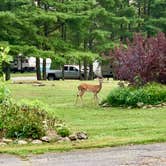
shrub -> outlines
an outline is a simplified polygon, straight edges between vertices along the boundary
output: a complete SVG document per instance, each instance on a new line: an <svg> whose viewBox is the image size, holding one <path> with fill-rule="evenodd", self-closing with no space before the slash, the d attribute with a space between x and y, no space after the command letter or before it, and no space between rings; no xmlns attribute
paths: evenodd
<svg viewBox="0 0 166 166"><path fill-rule="evenodd" d="M105 101L107 103L113 106L132 106L136 107L138 102L141 102L145 104L151 104L153 105L158 104L164 102L166 102L166 86L164 85L159 84L155 83L148 84L142 87L137 88L133 87L127 87L121 88L119 87L110 92L110 93Z"/></svg>
<svg viewBox="0 0 166 166"><path fill-rule="evenodd" d="M70 135L70 131L69 128L62 124L58 126L56 126L56 128L57 134L63 137L66 137Z"/></svg>
<svg viewBox="0 0 166 166"><path fill-rule="evenodd" d="M55 124L55 118L50 117L50 116L44 109L40 107L40 103L39 102L30 104L18 104L11 102L7 101L3 103L0 108L0 120L1 124L0 127L1 135L5 137L14 138L40 138L40 137L45 135L47 129L52 127L53 128ZM43 122L45 121L52 122L50 123L46 123L51 125L45 127Z"/></svg>
<svg viewBox="0 0 166 166"><path fill-rule="evenodd" d="M165 64L166 58L166 38L164 33L160 33L155 37L145 38L139 34L135 35L133 41L134 42L131 42L127 41L127 48L123 45L122 45L118 48L116 48L109 54L113 57L114 61L113 66L115 75L117 79L123 80L127 80L132 83L138 85L143 85L149 82L156 81L154 82L166 83L166 62Z"/></svg>

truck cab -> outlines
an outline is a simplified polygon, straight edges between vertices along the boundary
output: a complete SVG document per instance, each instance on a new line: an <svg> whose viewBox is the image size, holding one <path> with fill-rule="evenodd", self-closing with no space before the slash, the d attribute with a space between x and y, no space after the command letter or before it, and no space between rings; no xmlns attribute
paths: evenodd
<svg viewBox="0 0 166 166"><path fill-rule="evenodd" d="M75 65L64 65L64 78L67 79L79 79L80 77L80 75L79 66ZM47 76L47 79L50 80L62 79L62 69L58 70L49 70L46 72ZM83 71L80 72L83 74Z"/></svg>

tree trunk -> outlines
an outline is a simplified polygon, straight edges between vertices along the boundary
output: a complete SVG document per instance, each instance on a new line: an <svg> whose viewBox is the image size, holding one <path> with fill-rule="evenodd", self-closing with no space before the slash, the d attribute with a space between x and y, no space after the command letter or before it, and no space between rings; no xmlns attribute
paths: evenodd
<svg viewBox="0 0 166 166"><path fill-rule="evenodd" d="M43 80L44 80L48 79L46 77L46 59L44 56L43 61L42 73L43 75ZM48 37L49 31L48 33L49 28L47 23L44 23L44 34L47 39ZM44 50L48 50L48 47L46 42L45 41L43 48ZM44 8L47 13L48 9L48 5L45 4L44 7Z"/></svg>
<svg viewBox="0 0 166 166"><path fill-rule="evenodd" d="M6 81L10 80L10 64L9 64L5 62L3 62L3 71L5 75L5 79ZM3 74L2 73L2 75L3 75Z"/></svg>
<svg viewBox="0 0 166 166"><path fill-rule="evenodd" d="M64 82L64 65L62 65L62 79Z"/></svg>
<svg viewBox="0 0 166 166"><path fill-rule="evenodd" d="M93 69L93 63L89 63L89 80L93 80L94 76Z"/></svg>
<svg viewBox="0 0 166 166"><path fill-rule="evenodd" d="M141 2L138 2L138 13L140 19L141 17ZM139 22L138 25L138 33L140 30L141 24Z"/></svg>
<svg viewBox="0 0 166 166"><path fill-rule="evenodd" d="M43 80L44 80L48 79L46 77L46 58L43 58L43 65L42 69L43 75Z"/></svg>
<svg viewBox="0 0 166 166"><path fill-rule="evenodd" d="M6 81L10 80L10 64L7 64L6 67L5 79Z"/></svg>
<svg viewBox="0 0 166 166"><path fill-rule="evenodd" d="M87 67L88 61L87 63L87 58L85 56L84 61L84 80L88 80Z"/></svg>
<svg viewBox="0 0 166 166"><path fill-rule="evenodd" d="M40 58L38 57L36 57L36 72L37 80L41 80L41 76L40 65Z"/></svg>
<svg viewBox="0 0 166 166"><path fill-rule="evenodd" d="M81 61L79 59L79 74L80 80L83 80L81 69Z"/></svg>

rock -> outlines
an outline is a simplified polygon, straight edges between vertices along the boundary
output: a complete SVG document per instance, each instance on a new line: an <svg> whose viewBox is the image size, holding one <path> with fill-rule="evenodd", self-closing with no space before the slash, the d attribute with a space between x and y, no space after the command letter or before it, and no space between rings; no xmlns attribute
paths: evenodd
<svg viewBox="0 0 166 166"><path fill-rule="evenodd" d="M34 140L30 143L35 144L42 144L42 141L40 140L36 140L38 139Z"/></svg>
<svg viewBox="0 0 166 166"><path fill-rule="evenodd" d="M144 109L145 109L149 108L146 106L141 107Z"/></svg>
<svg viewBox="0 0 166 166"><path fill-rule="evenodd" d="M147 108L152 108L154 106L150 105L147 105Z"/></svg>
<svg viewBox="0 0 166 166"><path fill-rule="evenodd" d="M16 142L20 145L24 145L29 143L28 142L24 140L18 140L18 142Z"/></svg>
<svg viewBox="0 0 166 166"><path fill-rule="evenodd" d="M28 142L32 142L33 139L32 138L28 138L27 140Z"/></svg>
<svg viewBox="0 0 166 166"><path fill-rule="evenodd" d="M161 105L163 104L157 104L156 107L158 107L158 108L163 106Z"/></svg>
<svg viewBox="0 0 166 166"><path fill-rule="evenodd" d="M101 105L103 106L101 107L109 107L111 106L107 103L105 103Z"/></svg>
<svg viewBox="0 0 166 166"><path fill-rule="evenodd" d="M2 138L2 142L6 143L9 144L7 143L12 143L14 141L11 139Z"/></svg>
<svg viewBox="0 0 166 166"><path fill-rule="evenodd" d="M0 142L0 146L6 146L7 144L3 142Z"/></svg>
<svg viewBox="0 0 166 166"><path fill-rule="evenodd" d="M144 106L144 103L142 102L138 102L137 104L137 108L138 107L140 108Z"/></svg>
<svg viewBox="0 0 166 166"><path fill-rule="evenodd" d="M166 106L166 103L162 103L163 106Z"/></svg>
<svg viewBox="0 0 166 166"><path fill-rule="evenodd" d="M78 139L88 139L88 137L87 133L83 132L79 132L77 133L76 134Z"/></svg>
<svg viewBox="0 0 166 166"><path fill-rule="evenodd" d="M61 137L59 141L58 140L59 143L64 142L70 142L70 139L67 137Z"/></svg>
<svg viewBox="0 0 166 166"><path fill-rule="evenodd" d="M40 139L45 142L50 142L51 141L51 137L47 136L45 136Z"/></svg>
<svg viewBox="0 0 166 166"><path fill-rule="evenodd" d="M55 130L47 130L46 136L49 137L51 142L53 142L57 141L61 139L62 138L58 135L57 134Z"/></svg>
<svg viewBox="0 0 166 166"><path fill-rule="evenodd" d="M70 135L69 138L72 142L73 141L77 140L77 136L74 134L72 135Z"/></svg>

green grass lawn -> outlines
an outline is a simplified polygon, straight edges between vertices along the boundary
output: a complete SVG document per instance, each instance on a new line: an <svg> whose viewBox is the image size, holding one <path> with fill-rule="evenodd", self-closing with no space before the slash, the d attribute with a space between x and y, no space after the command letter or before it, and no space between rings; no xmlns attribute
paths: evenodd
<svg viewBox="0 0 166 166"><path fill-rule="evenodd" d="M19 101L23 99L32 100L38 99L47 105L48 111L50 111L66 123L73 132L78 131L84 131L88 133L89 139L83 142L55 144L46 144L34 146L27 145L25 146L11 146L0 149L0 152L4 152L20 154L25 154L30 152L34 153L59 150L58 151L75 149L80 148L102 147L111 146L123 145L130 144L136 144L154 142L162 142L166 141L166 108L146 109L130 109L110 107L111 108L103 108L94 104L93 99L93 95L90 93L85 94L84 99L84 103L82 106L80 103L76 105L74 104L76 99L77 87L80 81L74 81L68 80L66 81L56 81L44 82L46 86L37 87L30 84L9 84L14 100ZM99 94L100 100L104 99L111 91L115 87L117 86L117 82L110 80L109 82L105 81L103 84L103 88ZM88 81L92 84L97 84L97 81Z"/></svg>
<svg viewBox="0 0 166 166"><path fill-rule="evenodd" d="M36 73L34 72L26 72L20 73L22 72L18 72L14 73L11 73L11 77L31 77L36 76Z"/></svg>

